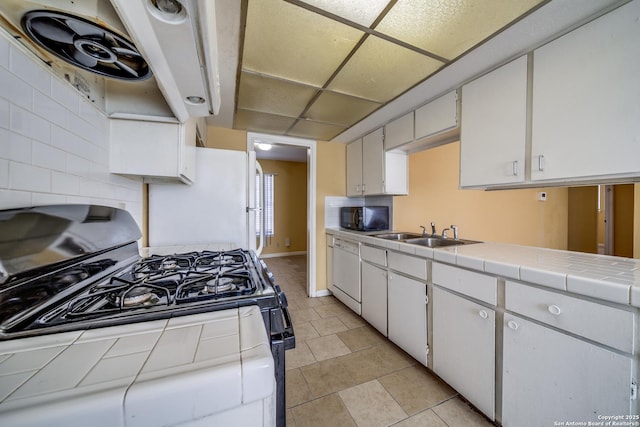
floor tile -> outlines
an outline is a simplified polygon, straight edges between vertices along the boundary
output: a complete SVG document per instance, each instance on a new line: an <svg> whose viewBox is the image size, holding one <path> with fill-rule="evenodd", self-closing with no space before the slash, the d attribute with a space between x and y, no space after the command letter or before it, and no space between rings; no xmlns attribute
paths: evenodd
<svg viewBox="0 0 640 427"><path fill-rule="evenodd" d="M355 427L356 425L341 399L336 393L298 406L292 409L294 419L296 426L313 427Z"/></svg>
<svg viewBox="0 0 640 427"><path fill-rule="evenodd" d="M286 426L289 427L296 427L296 425L293 414L291 409L287 409L286 416Z"/></svg>
<svg viewBox="0 0 640 427"><path fill-rule="evenodd" d="M393 427L448 427L433 411L429 409L419 413L409 418L398 423L393 425Z"/></svg>
<svg viewBox="0 0 640 427"><path fill-rule="evenodd" d="M340 391L358 384L347 369L342 362L342 358L333 358L312 365L308 365L302 368L301 371L308 385L312 397L315 398L327 395L335 392Z"/></svg>
<svg viewBox="0 0 640 427"><path fill-rule="evenodd" d="M289 370L297 368L317 362L313 354L307 344L303 343L297 342L295 348L286 351L285 358L285 362L286 370Z"/></svg>
<svg viewBox="0 0 640 427"><path fill-rule="evenodd" d="M296 342L304 342L312 338L316 338L320 336L316 330L310 322L306 322L302 323L294 323L294 331Z"/></svg>
<svg viewBox="0 0 640 427"><path fill-rule="evenodd" d="M286 372L286 404L288 408L296 406L312 399L311 392L303 375L299 367L295 369Z"/></svg>
<svg viewBox="0 0 640 427"><path fill-rule="evenodd" d="M408 358L390 350L383 345L379 345L371 348L356 352L342 358L342 363L356 382L360 383L368 381L402 369L412 365L414 363Z"/></svg>
<svg viewBox="0 0 640 427"><path fill-rule="evenodd" d="M469 404L465 402L460 398L456 397L445 402L431 409L448 425L453 426L480 427L492 427L493 425L482 415L471 408Z"/></svg>
<svg viewBox="0 0 640 427"><path fill-rule="evenodd" d="M333 334L332 335L322 336L322 337L310 339L306 343L317 360L320 361L348 354L351 352L347 346L339 339L337 335Z"/></svg>
<svg viewBox="0 0 640 427"><path fill-rule="evenodd" d="M374 380L342 391L338 393L353 418L358 426L377 427L377 426L384 427L406 418L407 415L393 398L376 379Z"/></svg>
<svg viewBox="0 0 640 427"><path fill-rule="evenodd" d="M354 352L374 346L386 341L386 338L380 334L374 329L367 325L364 326L337 333L339 337L352 352Z"/></svg>
<svg viewBox="0 0 640 427"><path fill-rule="evenodd" d="M318 315L323 318L332 317L347 313L350 309L341 303L338 302L334 303L329 303L318 306L314 308Z"/></svg>
<svg viewBox="0 0 640 427"><path fill-rule="evenodd" d="M330 317L328 318L320 319L311 321L311 323L318 333L321 336L333 334L344 331L346 331L349 329L336 317Z"/></svg>
<svg viewBox="0 0 640 427"><path fill-rule="evenodd" d="M455 391L445 383L435 376L422 366L412 366L380 378L379 381L409 415L412 415L441 403L456 395Z"/></svg>
<svg viewBox="0 0 640 427"><path fill-rule="evenodd" d="M354 328L358 328L367 324L360 316L358 316L353 312L346 312L337 316L347 327L351 329Z"/></svg>
<svg viewBox="0 0 640 427"><path fill-rule="evenodd" d="M292 320L294 324L302 322L308 322L313 320L317 320L321 318L320 316L314 309L310 308L311 309L303 309L297 310L293 309L289 310Z"/></svg>

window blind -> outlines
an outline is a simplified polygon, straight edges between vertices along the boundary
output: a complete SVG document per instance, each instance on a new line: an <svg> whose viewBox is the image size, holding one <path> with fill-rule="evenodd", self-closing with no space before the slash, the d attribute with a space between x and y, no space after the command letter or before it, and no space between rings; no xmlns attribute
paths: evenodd
<svg viewBox="0 0 640 427"><path fill-rule="evenodd" d="M265 236L274 236L274 178L275 174L264 174L264 189L263 206L264 218ZM256 174L256 200L260 200L260 176ZM258 212L256 212L256 234L259 235L263 224L260 223L260 216Z"/></svg>

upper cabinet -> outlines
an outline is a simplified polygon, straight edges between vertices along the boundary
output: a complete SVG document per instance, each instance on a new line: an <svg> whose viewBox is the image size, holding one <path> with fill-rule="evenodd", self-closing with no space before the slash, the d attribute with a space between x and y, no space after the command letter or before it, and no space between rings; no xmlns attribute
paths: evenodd
<svg viewBox="0 0 640 427"><path fill-rule="evenodd" d="M635 54L640 43L640 2L631 2L543 46L529 54L530 64L524 56L462 87L462 114L460 180L461 187L495 188L631 181L640 177L640 100L640 55Z"/></svg>
<svg viewBox="0 0 640 427"><path fill-rule="evenodd" d="M638 176L640 171L640 56L637 51L640 44L640 2L632 2L534 51L531 181L559 180L597 176Z"/></svg>
<svg viewBox="0 0 640 427"><path fill-rule="evenodd" d="M485 186L500 184L525 182L525 158L527 110L527 57L524 56L493 71L462 87L462 112L463 124L461 132L460 165L460 187Z"/></svg>
<svg viewBox="0 0 640 427"><path fill-rule="evenodd" d="M110 118L110 172L118 174L143 176L146 183L182 182L190 185L195 177L196 120L192 119L184 123L173 121L136 120L120 118Z"/></svg>
<svg viewBox="0 0 640 427"><path fill-rule="evenodd" d="M384 146L385 150L390 150L410 142L414 141L414 113L413 111L385 125L385 137Z"/></svg>
<svg viewBox="0 0 640 427"><path fill-rule="evenodd" d="M348 144L346 149L347 177L347 196L359 196L389 194L400 195L407 194L407 156L403 153L384 152L384 132L381 128L360 139Z"/></svg>

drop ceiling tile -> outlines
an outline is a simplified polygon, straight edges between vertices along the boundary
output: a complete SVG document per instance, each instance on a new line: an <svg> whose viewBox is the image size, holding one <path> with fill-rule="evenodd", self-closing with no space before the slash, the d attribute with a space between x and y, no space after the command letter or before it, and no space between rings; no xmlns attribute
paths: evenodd
<svg viewBox="0 0 640 427"><path fill-rule="evenodd" d="M334 92L324 91L313 104L305 115L308 118L317 121L350 126L380 107L380 103L365 100Z"/></svg>
<svg viewBox="0 0 640 427"><path fill-rule="evenodd" d="M280 0L250 0L248 5L247 20L243 53L242 68L267 74L316 86L322 87L363 35L363 32L330 19Z"/></svg>
<svg viewBox="0 0 640 427"><path fill-rule="evenodd" d="M344 131L345 127L311 121L309 120L299 120L296 124L287 134L287 135L328 141L332 139L340 133Z"/></svg>
<svg viewBox="0 0 640 427"><path fill-rule="evenodd" d="M390 0L354 0L350 1L338 0L305 0L306 3L329 12L333 14L364 26L369 27L376 19L388 4Z"/></svg>
<svg viewBox="0 0 640 427"><path fill-rule="evenodd" d="M235 118L234 129L262 132L276 134L284 134L289 127L294 123L296 119L277 115L238 109Z"/></svg>
<svg viewBox="0 0 640 427"><path fill-rule="evenodd" d="M404 92L417 83L421 81L441 67L443 63L419 53L389 42L374 36L369 36L363 44L330 84L328 88L335 91L381 102L385 102Z"/></svg>
<svg viewBox="0 0 640 427"><path fill-rule="evenodd" d="M451 60L473 47L544 0L427 0L421 1L399 0L375 29L378 31Z"/></svg>
<svg viewBox="0 0 640 427"><path fill-rule="evenodd" d="M318 89L313 87L298 84L291 82L243 72L240 78L238 102L238 108L275 114L297 118L304 110Z"/></svg>

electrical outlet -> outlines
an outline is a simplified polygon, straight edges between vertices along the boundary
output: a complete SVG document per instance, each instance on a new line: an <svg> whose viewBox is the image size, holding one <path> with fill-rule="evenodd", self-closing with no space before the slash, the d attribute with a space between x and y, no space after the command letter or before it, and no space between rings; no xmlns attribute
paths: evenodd
<svg viewBox="0 0 640 427"><path fill-rule="evenodd" d="M547 193L545 192L539 192L538 195L538 200L541 201L546 201L547 199Z"/></svg>

